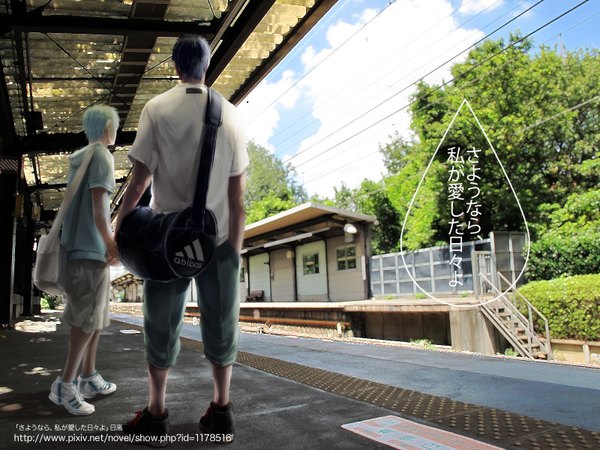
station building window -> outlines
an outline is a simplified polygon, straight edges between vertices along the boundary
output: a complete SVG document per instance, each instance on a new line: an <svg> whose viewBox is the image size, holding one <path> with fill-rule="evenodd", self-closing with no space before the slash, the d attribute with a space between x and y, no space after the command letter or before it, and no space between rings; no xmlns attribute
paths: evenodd
<svg viewBox="0 0 600 450"><path fill-rule="evenodd" d="M307 255L303 255L303 275L318 274L319 272L319 257L318 253L314 253Z"/></svg>
<svg viewBox="0 0 600 450"><path fill-rule="evenodd" d="M337 268L339 271L344 270L356 269L356 245L351 245L335 249L336 250Z"/></svg>

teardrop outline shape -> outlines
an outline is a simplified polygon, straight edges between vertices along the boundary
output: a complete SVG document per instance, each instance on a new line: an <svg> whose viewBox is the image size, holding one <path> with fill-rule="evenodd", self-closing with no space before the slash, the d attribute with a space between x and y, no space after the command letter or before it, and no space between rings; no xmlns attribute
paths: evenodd
<svg viewBox="0 0 600 450"><path fill-rule="evenodd" d="M413 282L422 293L434 300L440 303L453 307L473 308L475 306L482 306L492 302L503 296L515 287L520 278L522 277L528 262L530 251L530 234L527 220L515 190L495 150L484 129L467 99L464 97L462 102L452 119L437 147L419 183L410 203L402 226L400 240L400 250L403 263L406 271ZM409 215L421 186L439 150L458 115L465 104L467 105L481 130L497 161L502 170L505 177L517 202L522 217L524 221L527 240L527 251L522 269L516 279L507 289L497 296L488 301L465 305L455 304L449 303L437 298L424 290L415 279L408 267L405 259L403 245L403 238L404 232ZM476 279L473 279L474 284Z"/></svg>

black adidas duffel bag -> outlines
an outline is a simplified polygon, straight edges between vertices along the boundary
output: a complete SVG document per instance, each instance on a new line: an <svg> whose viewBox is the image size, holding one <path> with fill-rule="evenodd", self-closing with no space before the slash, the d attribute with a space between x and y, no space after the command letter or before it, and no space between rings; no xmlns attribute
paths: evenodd
<svg viewBox="0 0 600 450"><path fill-rule="evenodd" d="M119 256L124 266L132 273L140 278L166 282L179 278L193 278L204 270L213 256L216 244L217 224L213 212L206 208L206 198L216 143L218 129L221 124L222 100L220 95L209 88L202 142L200 164L193 205L179 212L161 214L146 206L138 206L123 218L117 237Z"/></svg>

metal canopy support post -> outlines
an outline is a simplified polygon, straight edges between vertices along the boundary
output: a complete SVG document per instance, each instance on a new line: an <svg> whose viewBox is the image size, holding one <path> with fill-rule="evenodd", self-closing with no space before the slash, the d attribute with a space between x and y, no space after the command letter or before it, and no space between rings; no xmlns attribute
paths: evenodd
<svg viewBox="0 0 600 450"><path fill-rule="evenodd" d="M14 271L15 220L14 216L15 198L19 176L19 159L16 155L16 135L3 66L0 59L0 121L1 125L0 130L0 256L0 326L5 327L10 325L12 321L12 299Z"/></svg>
<svg viewBox="0 0 600 450"><path fill-rule="evenodd" d="M22 296L23 302L21 315L30 316L34 313L32 302L32 273L34 252L33 247L35 236L35 223L32 217L32 211L31 202L28 201L28 194L26 181L22 177L20 180L19 192L24 200L21 213L23 217L17 217L16 236L17 236L15 258L14 292Z"/></svg>

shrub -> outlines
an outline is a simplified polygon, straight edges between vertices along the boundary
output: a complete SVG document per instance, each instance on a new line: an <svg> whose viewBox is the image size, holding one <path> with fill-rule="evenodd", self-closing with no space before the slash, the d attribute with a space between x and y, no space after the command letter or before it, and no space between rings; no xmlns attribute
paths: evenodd
<svg viewBox="0 0 600 450"><path fill-rule="evenodd" d="M600 273L600 189L594 189L584 192L570 195L564 206L554 205L544 205L540 208L548 211L547 223L532 225L535 232L540 235L539 239L532 243L527 270L527 277L531 280L549 280L565 276L569 276Z"/></svg>
<svg viewBox="0 0 600 450"><path fill-rule="evenodd" d="M46 295L45 295L41 298L40 303L41 309L55 309L55 307L59 302L58 298L54 296Z"/></svg>
<svg viewBox="0 0 600 450"><path fill-rule="evenodd" d="M519 289L522 294L548 319L551 337L561 339L574 339L594 341L600 340L600 274L559 278L546 281L537 281L529 283ZM543 329L543 324L536 322L536 329Z"/></svg>
<svg viewBox="0 0 600 450"><path fill-rule="evenodd" d="M569 235L549 232L531 245L531 250L527 268L527 278L533 280L549 280L565 276L569 276L600 273L600 232L587 230Z"/></svg>

